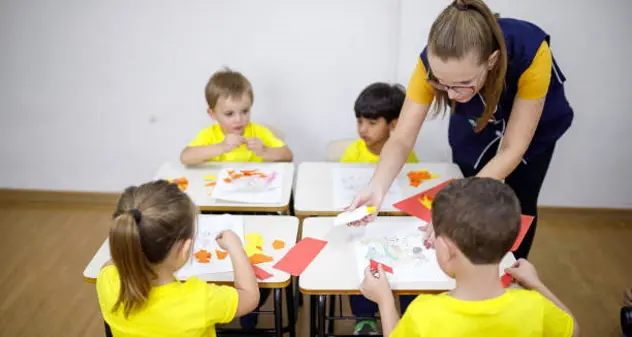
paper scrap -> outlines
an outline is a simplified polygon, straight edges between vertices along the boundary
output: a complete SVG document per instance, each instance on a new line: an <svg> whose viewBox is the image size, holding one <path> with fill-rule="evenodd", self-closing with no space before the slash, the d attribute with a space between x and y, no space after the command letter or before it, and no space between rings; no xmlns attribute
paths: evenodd
<svg viewBox="0 0 632 337"><path fill-rule="evenodd" d="M244 248L248 257L250 257L256 254L262 254L262 250L261 247L263 246L264 242L262 235L259 233L249 233L245 235L245 244Z"/></svg>
<svg viewBox="0 0 632 337"><path fill-rule="evenodd" d="M275 250L282 249L285 247L285 242L281 240L274 240L272 244L272 246Z"/></svg>
<svg viewBox="0 0 632 337"><path fill-rule="evenodd" d="M219 260L223 260L228 256L228 252L227 251L215 250L216 255Z"/></svg>
<svg viewBox="0 0 632 337"><path fill-rule="evenodd" d="M256 277L260 280L265 280L273 276L272 274L257 266L254 265L252 266Z"/></svg>
<svg viewBox="0 0 632 337"><path fill-rule="evenodd" d="M377 271L379 265L382 265L383 271L389 273L393 274L393 270L392 267L380 263L372 259L370 261L370 269L373 271Z"/></svg>
<svg viewBox="0 0 632 337"><path fill-rule="evenodd" d="M326 241L321 240L309 237L305 237L287 252L286 255L273 266L274 268L288 273L294 276L299 276L309 265L326 245Z"/></svg>
<svg viewBox="0 0 632 337"><path fill-rule="evenodd" d="M215 181L217 179L215 175L207 175L202 178L206 181Z"/></svg>
<svg viewBox="0 0 632 337"><path fill-rule="evenodd" d="M419 199L419 202L425 207L430 210L432 208L432 204L433 198L428 197L428 195L424 194L422 198Z"/></svg>
<svg viewBox="0 0 632 337"><path fill-rule="evenodd" d="M211 253L203 249L198 251L193 254L199 263L209 263L211 258Z"/></svg>
<svg viewBox="0 0 632 337"><path fill-rule="evenodd" d="M508 288L511 284L513 282L513 278L510 274L506 273L502 275L500 279L501 283L504 288Z"/></svg>
<svg viewBox="0 0 632 337"><path fill-rule="evenodd" d="M252 265L254 265L262 263L269 262L273 261L273 257L262 254L255 254L251 256L250 255L249 260Z"/></svg>
<svg viewBox="0 0 632 337"><path fill-rule="evenodd" d="M187 178L185 177L181 177L177 178L168 179L166 180L170 183L174 183L179 187L181 191L185 191L187 188L189 183Z"/></svg>
<svg viewBox="0 0 632 337"><path fill-rule="evenodd" d="M409 182L410 186L417 187L422 183L425 181L437 178L440 176L431 173L427 170L420 170L418 171L410 171L407 175L409 179Z"/></svg>
<svg viewBox="0 0 632 337"><path fill-rule="evenodd" d="M521 223L519 232L516 241L515 241L513 246L511 249L512 252L517 250L519 247L530 227L534 219L534 217L533 216L521 215Z"/></svg>

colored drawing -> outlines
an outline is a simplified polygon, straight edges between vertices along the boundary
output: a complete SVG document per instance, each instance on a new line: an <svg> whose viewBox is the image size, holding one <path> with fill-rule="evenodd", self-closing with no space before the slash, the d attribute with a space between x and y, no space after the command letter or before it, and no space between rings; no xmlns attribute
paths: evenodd
<svg viewBox="0 0 632 337"><path fill-rule="evenodd" d="M213 198L227 201L247 203L277 203L281 202L282 196L283 171L284 167L282 164L267 164L260 167L226 168L219 172L216 186L211 194Z"/></svg>
<svg viewBox="0 0 632 337"><path fill-rule="evenodd" d="M355 196L363 189L368 186L374 172L374 168L370 167L334 167L331 174L333 181L332 197L335 209L343 209L350 205ZM385 206L390 206L402 198L402 190L397 181L391 185L387 192L383 204Z"/></svg>

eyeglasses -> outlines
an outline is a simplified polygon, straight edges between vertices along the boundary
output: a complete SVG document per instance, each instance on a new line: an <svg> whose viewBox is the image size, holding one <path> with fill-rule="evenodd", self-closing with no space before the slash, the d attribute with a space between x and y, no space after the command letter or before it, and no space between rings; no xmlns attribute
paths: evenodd
<svg viewBox="0 0 632 337"><path fill-rule="evenodd" d="M457 94L463 96L474 94L476 91L476 85L468 86L451 86L445 85L436 80L432 74L432 71L429 69L427 74L426 81L436 89L442 91L447 91L451 90ZM479 75L477 79L481 76Z"/></svg>

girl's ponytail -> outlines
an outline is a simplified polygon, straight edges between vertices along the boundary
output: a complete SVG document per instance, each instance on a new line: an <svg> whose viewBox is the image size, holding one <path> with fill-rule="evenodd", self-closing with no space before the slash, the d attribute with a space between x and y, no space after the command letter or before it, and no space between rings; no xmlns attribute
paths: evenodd
<svg viewBox="0 0 632 337"><path fill-rule="evenodd" d="M127 318L132 311L142 306L147 299L151 288L151 278L154 274L148 261L143 251L141 237L142 218L138 216L135 217L134 213L139 211L134 209L123 212L115 217L110 231L109 242L112 259L118 270L120 278L120 291L119 296L113 308L113 312L123 306L124 314Z"/></svg>

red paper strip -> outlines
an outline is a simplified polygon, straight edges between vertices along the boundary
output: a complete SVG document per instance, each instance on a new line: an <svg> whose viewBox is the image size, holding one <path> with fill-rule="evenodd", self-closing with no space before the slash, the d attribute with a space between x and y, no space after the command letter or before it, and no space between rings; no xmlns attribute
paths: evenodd
<svg viewBox="0 0 632 337"><path fill-rule="evenodd" d="M393 206L398 209L405 213L419 218L427 222L431 222L431 210L422 205L419 200L423 200L423 197L426 196L432 199L435 197L438 192L454 180L455 179L450 179L430 189L417 194L396 203Z"/></svg>
<svg viewBox="0 0 632 337"><path fill-rule="evenodd" d="M273 266L274 268L288 273L294 276L299 276L320 252L328 242L322 240L306 237L300 241L286 253L284 257Z"/></svg>
<svg viewBox="0 0 632 337"><path fill-rule="evenodd" d="M382 264L372 259L370 261L370 268L372 271L376 271L378 270L378 266L381 264L384 272L387 272L393 274L393 270L392 267Z"/></svg>
<svg viewBox="0 0 632 337"><path fill-rule="evenodd" d="M500 279L501 283L504 288L508 288L513 281L513 277L510 274L506 273L502 275Z"/></svg>
<svg viewBox="0 0 632 337"><path fill-rule="evenodd" d="M257 266L254 265L252 266L256 277L260 280L265 280L273 276L272 274Z"/></svg>
<svg viewBox="0 0 632 337"><path fill-rule="evenodd" d="M521 221L520 230L517 238L512 248L511 249L512 252L516 251L519 247L524 238L532 223L535 217L531 216L523 215L521 217Z"/></svg>

